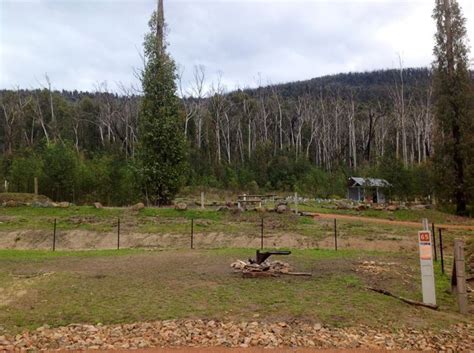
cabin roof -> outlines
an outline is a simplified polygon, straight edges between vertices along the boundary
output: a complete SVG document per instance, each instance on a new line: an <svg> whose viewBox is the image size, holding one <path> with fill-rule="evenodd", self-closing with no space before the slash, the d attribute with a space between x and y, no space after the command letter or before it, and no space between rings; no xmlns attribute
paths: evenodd
<svg viewBox="0 0 474 353"><path fill-rule="evenodd" d="M389 182L384 179L370 178L354 177L350 177L349 180L349 186L352 187L358 186L363 187L390 187L392 186Z"/></svg>

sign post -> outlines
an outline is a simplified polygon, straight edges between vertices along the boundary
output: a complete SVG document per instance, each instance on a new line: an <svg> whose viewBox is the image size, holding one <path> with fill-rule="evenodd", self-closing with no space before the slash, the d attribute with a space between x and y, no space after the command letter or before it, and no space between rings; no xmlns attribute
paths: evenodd
<svg viewBox="0 0 474 353"><path fill-rule="evenodd" d="M419 251L420 257L420 263L422 286L423 303L428 304L436 305L435 282L433 264L432 236L429 230L428 222L425 218L423 221L424 230L418 232Z"/></svg>

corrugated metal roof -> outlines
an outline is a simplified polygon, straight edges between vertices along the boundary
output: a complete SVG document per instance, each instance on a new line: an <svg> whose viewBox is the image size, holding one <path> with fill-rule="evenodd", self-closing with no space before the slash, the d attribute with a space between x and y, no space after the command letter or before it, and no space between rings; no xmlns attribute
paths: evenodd
<svg viewBox="0 0 474 353"><path fill-rule="evenodd" d="M351 177L350 176L349 181L353 181L353 185L351 186L373 187L390 187L391 185L389 182L384 179L369 178L355 177Z"/></svg>

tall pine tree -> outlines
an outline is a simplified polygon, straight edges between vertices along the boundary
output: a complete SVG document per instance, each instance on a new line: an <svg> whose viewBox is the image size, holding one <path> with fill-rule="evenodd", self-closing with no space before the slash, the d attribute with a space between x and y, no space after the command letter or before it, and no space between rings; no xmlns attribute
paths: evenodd
<svg viewBox="0 0 474 353"><path fill-rule="evenodd" d="M164 35L164 25L163 0L159 0L157 11L153 14L149 23L150 33L146 35L144 44L146 61L145 68L142 74L142 85L144 93L139 119L139 143L137 152L138 162L143 191L148 202L154 205L163 205L171 202L181 186L185 169L185 140L182 132L183 116L180 101L176 93L176 67L171 57L167 54Z"/></svg>
<svg viewBox="0 0 474 353"><path fill-rule="evenodd" d="M466 216L469 192L467 178L470 165L472 143L473 111L472 106L473 96L472 83L470 78L467 39L465 23L459 4L456 0L437 0L433 15L437 25L436 42L434 50L435 60L433 64L435 96L436 101L435 110L437 121L437 130L435 156L435 164L439 180L438 188L440 196L455 200L457 214Z"/></svg>

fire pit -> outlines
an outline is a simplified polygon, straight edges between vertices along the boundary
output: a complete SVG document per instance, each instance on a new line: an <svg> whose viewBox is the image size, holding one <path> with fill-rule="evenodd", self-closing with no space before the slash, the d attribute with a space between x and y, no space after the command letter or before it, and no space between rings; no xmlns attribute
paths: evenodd
<svg viewBox="0 0 474 353"><path fill-rule="evenodd" d="M310 273L292 272L289 264L285 262L276 260L277 261L271 261L267 259L273 255L290 255L291 251L275 251L261 252L257 249L256 254L256 259L250 259L246 261L238 260L230 265L237 273L241 273L244 278L273 277L278 277L282 275L312 276Z"/></svg>

